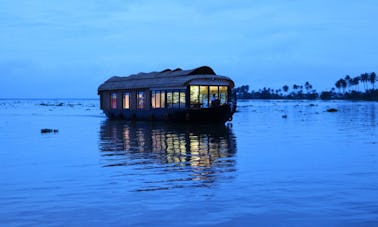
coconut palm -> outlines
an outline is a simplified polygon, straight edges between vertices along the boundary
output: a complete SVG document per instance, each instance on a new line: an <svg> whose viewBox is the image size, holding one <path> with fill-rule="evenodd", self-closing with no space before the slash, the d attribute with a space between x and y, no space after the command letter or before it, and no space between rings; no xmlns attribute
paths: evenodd
<svg viewBox="0 0 378 227"><path fill-rule="evenodd" d="M339 79L335 84L336 88L338 88L340 93L340 89L344 90L343 91L344 94L345 92L345 90L347 86L347 82L343 79Z"/></svg>
<svg viewBox="0 0 378 227"><path fill-rule="evenodd" d="M335 83L335 87L339 90L340 93L341 85L341 79L340 79Z"/></svg>
<svg viewBox="0 0 378 227"><path fill-rule="evenodd" d="M346 83L346 85L348 88L349 89L352 84L352 80L350 76L348 75L346 75L344 79Z"/></svg>
<svg viewBox="0 0 378 227"><path fill-rule="evenodd" d="M343 93L345 93L345 90L347 86L347 82L343 79L341 79L341 86L343 90Z"/></svg>
<svg viewBox="0 0 378 227"><path fill-rule="evenodd" d="M312 89L312 85L307 81L305 84L305 88L307 92L308 94L311 89Z"/></svg>
<svg viewBox="0 0 378 227"><path fill-rule="evenodd" d="M352 81L352 85L357 87L357 91L359 91L359 83L361 79L360 76L358 76L354 77L351 81Z"/></svg>
<svg viewBox="0 0 378 227"><path fill-rule="evenodd" d="M289 89L289 86L288 85L284 85L282 88L285 93L287 93Z"/></svg>
<svg viewBox="0 0 378 227"><path fill-rule="evenodd" d="M367 89L367 82L369 79L369 74L368 73L364 73L360 75L361 79L361 80L364 85L365 92Z"/></svg>
<svg viewBox="0 0 378 227"><path fill-rule="evenodd" d="M371 72L373 73L370 73L369 78L370 83L372 84L373 89L374 91L374 85L376 80L376 76L375 72Z"/></svg>

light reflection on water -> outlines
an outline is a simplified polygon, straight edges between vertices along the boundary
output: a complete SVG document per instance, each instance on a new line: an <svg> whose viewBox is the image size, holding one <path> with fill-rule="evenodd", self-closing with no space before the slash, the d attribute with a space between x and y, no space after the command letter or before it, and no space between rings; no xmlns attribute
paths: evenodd
<svg viewBox="0 0 378 227"><path fill-rule="evenodd" d="M137 123L122 121L105 120L101 125L100 136L100 147L103 167L124 167L125 175L131 172L126 170L131 168L132 174L141 176L139 185L135 185L136 188L131 190L142 191L163 190L186 187L209 187L218 179L221 181L232 179L232 174L235 170L235 162L236 142L231 128L223 125L169 125L162 123L138 122Z"/></svg>

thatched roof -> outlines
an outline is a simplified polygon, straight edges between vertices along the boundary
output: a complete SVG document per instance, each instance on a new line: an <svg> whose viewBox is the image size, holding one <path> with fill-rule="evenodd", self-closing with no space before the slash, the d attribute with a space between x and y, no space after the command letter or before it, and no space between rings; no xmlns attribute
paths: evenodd
<svg viewBox="0 0 378 227"><path fill-rule="evenodd" d="M179 68L174 70L168 69L159 72L141 73L135 74L128 76L124 77L114 76L109 79L99 86L98 92L110 90L136 89L147 88L157 89L158 88L167 88L184 87L192 83L197 84L212 84L221 83L226 84L232 87L234 86L234 83L229 77L216 75L214 71L210 67L206 66L202 66L194 69L188 70L183 70Z"/></svg>

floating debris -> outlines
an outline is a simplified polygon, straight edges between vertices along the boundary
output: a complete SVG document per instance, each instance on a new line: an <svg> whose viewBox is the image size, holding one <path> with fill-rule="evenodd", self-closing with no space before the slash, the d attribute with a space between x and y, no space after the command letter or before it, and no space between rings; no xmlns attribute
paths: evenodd
<svg viewBox="0 0 378 227"><path fill-rule="evenodd" d="M327 112L337 112L338 110L334 108L331 108L327 109Z"/></svg>
<svg viewBox="0 0 378 227"><path fill-rule="evenodd" d="M40 106L62 106L65 104L61 102L61 103L56 104L46 103L40 103Z"/></svg>
<svg viewBox="0 0 378 227"><path fill-rule="evenodd" d="M58 133L58 129L54 129L45 128L41 129L41 131L42 134L49 133Z"/></svg>
<svg viewBox="0 0 378 227"><path fill-rule="evenodd" d="M281 116L283 117L281 118L285 118L286 120L287 116L286 114Z"/></svg>

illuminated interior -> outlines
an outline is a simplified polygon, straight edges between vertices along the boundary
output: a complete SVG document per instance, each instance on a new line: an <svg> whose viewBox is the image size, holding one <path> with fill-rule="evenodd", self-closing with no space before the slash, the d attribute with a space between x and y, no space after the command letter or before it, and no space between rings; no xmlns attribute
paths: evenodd
<svg viewBox="0 0 378 227"><path fill-rule="evenodd" d="M218 105L226 104L227 103L228 95L228 87L226 86L200 86L194 85L196 86L190 86L190 107L193 108L206 108Z"/></svg>
<svg viewBox="0 0 378 227"><path fill-rule="evenodd" d="M209 107L209 99L208 90L208 86L200 86L200 87L199 91L200 89L199 97L200 103L202 108L206 108Z"/></svg>
<svg viewBox="0 0 378 227"><path fill-rule="evenodd" d="M137 108L140 109L144 109L145 97L145 92L143 91L139 91L137 94Z"/></svg>
<svg viewBox="0 0 378 227"><path fill-rule="evenodd" d="M166 103L167 101L167 107L170 108L182 109L186 108L186 98L185 91L183 90L169 90L171 91L167 91L167 98Z"/></svg>
<svg viewBox="0 0 378 227"><path fill-rule="evenodd" d="M152 108L165 108L165 91L152 91L151 96L151 104Z"/></svg>
<svg viewBox="0 0 378 227"><path fill-rule="evenodd" d="M226 86L219 86L219 96L220 104L224 104L227 103L228 97L228 87Z"/></svg>
<svg viewBox="0 0 378 227"><path fill-rule="evenodd" d="M123 95L123 109L130 109L130 94L129 92L125 92Z"/></svg>
<svg viewBox="0 0 378 227"><path fill-rule="evenodd" d="M186 106L186 95L185 91L180 91L179 96L180 109L181 108L185 108Z"/></svg>

